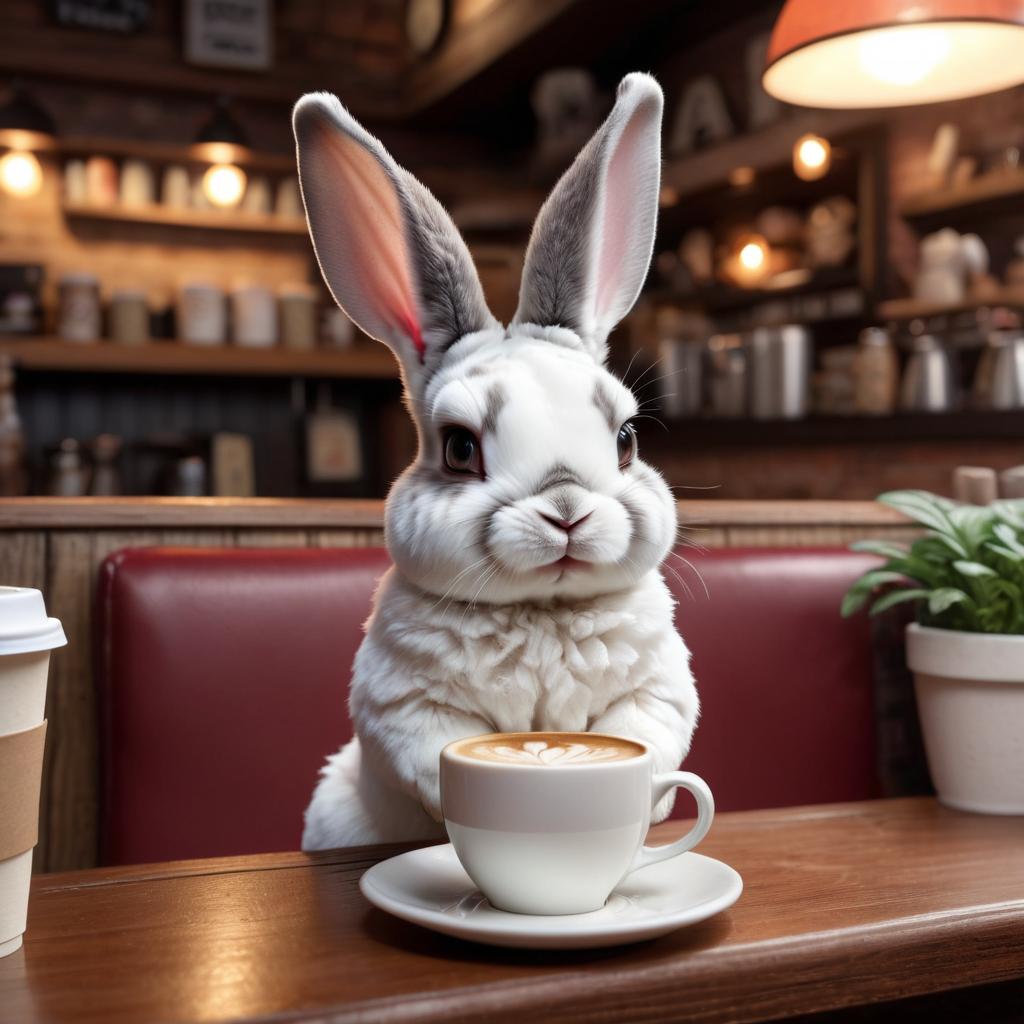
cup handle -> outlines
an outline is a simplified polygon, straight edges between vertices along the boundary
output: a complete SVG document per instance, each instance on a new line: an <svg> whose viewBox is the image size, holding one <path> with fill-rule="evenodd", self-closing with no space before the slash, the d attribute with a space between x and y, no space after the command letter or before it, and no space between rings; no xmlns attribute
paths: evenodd
<svg viewBox="0 0 1024 1024"><path fill-rule="evenodd" d="M678 787L686 788L694 797L697 805L697 821L688 833L680 839L662 846L655 847L641 846L630 872L679 855L692 849L705 837L710 828L714 815L714 800L710 789L700 777L692 773L677 771L653 776L652 784L652 808L672 789Z"/></svg>

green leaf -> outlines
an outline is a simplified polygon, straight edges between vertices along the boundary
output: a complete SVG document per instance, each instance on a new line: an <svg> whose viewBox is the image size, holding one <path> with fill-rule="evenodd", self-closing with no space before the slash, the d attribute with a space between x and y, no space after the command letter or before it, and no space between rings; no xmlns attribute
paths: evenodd
<svg viewBox="0 0 1024 1024"><path fill-rule="evenodd" d="M998 575L994 570L983 564L973 561L959 560L953 563L954 568L960 573L965 576L973 578L988 577L994 577Z"/></svg>
<svg viewBox="0 0 1024 1024"><path fill-rule="evenodd" d="M906 556L908 550L905 546L892 542L868 539L855 542L849 546L851 551L875 554L885 558L902 558Z"/></svg>
<svg viewBox="0 0 1024 1024"><path fill-rule="evenodd" d="M904 582L904 573L883 569L868 571L857 580L851 589L859 589L871 590L879 586L890 583Z"/></svg>
<svg viewBox="0 0 1024 1024"><path fill-rule="evenodd" d="M990 551L1011 561L1017 563L1024 563L1024 553L1012 549L995 543L989 540L985 545L986 550Z"/></svg>
<svg viewBox="0 0 1024 1024"><path fill-rule="evenodd" d="M955 604L970 603L970 597L962 591L955 588L941 588L931 592L928 601L929 612L933 615L940 615Z"/></svg>
<svg viewBox="0 0 1024 1024"><path fill-rule="evenodd" d="M942 533L935 533L922 540L929 540L935 543L942 545L958 557L966 559L970 557L970 553L965 545L958 539L954 536Z"/></svg>
<svg viewBox="0 0 1024 1024"><path fill-rule="evenodd" d="M853 614L866 604L873 590L879 586L890 583L903 583L905 578L902 573L881 569L867 572L854 583L844 597L840 609L842 617L847 617Z"/></svg>
<svg viewBox="0 0 1024 1024"><path fill-rule="evenodd" d="M1006 546L1024 556L1024 545L1018 537L1017 533L1010 525L1001 522L994 525L993 530L994 535Z"/></svg>
<svg viewBox="0 0 1024 1024"><path fill-rule="evenodd" d="M971 552L975 551L987 535L993 520L993 515L988 508L971 505L962 505L949 510L949 518L957 531L959 539L964 543Z"/></svg>
<svg viewBox="0 0 1024 1024"><path fill-rule="evenodd" d="M870 610L870 615L876 615L896 605L910 601L916 601L927 598L930 592L924 589L909 588L891 591L875 601Z"/></svg>
<svg viewBox="0 0 1024 1024"><path fill-rule="evenodd" d="M1024 532L1024 500L1003 500L992 503L989 507L995 516L1014 529Z"/></svg>
<svg viewBox="0 0 1024 1024"><path fill-rule="evenodd" d="M914 490L886 492L878 497L878 501L901 512L910 518L944 534L949 533L952 528L948 514L953 507L953 502L924 491Z"/></svg>

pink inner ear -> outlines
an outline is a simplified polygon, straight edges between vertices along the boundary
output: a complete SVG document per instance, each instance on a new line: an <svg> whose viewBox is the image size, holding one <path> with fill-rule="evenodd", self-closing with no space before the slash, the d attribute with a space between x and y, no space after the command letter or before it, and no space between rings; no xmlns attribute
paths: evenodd
<svg viewBox="0 0 1024 1024"><path fill-rule="evenodd" d="M393 342L402 336L412 344L422 363L426 351L416 302L400 203L394 184L374 156L351 138L327 129L322 136L329 178L317 184L336 197L329 207L335 222L322 225L320 237L327 240L336 297L358 325L381 340Z"/></svg>
<svg viewBox="0 0 1024 1024"><path fill-rule="evenodd" d="M622 299L620 293L632 254L630 250L631 235L637 226L635 222L638 215L638 176L642 169L641 136L645 112L642 106L633 115L622 132L608 165L601 215L601 237L596 296L598 319L604 318Z"/></svg>

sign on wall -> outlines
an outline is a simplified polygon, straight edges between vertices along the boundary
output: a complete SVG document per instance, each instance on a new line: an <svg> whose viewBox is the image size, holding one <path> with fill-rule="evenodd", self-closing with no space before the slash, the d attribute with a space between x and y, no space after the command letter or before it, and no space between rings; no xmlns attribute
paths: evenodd
<svg viewBox="0 0 1024 1024"><path fill-rule="evenodd" d="M271 66L272 52L271 0L188 0L186 11L185 58L190 63L212 67L251 69L265 69Z"/></svg>

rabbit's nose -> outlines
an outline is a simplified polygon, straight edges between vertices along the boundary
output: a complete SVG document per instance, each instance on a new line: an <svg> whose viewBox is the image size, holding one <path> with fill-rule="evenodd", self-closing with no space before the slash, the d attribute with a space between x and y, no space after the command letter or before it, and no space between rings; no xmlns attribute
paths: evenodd
<svg viewBox="0 0 1024 1024"><path fill-rule="evenodd" d="M587 519L593 513L589 512L573 520L569 520L546 514L541 512L540 516L548 522L557 527L564 530L569 534L576 527Z"/></svg>

